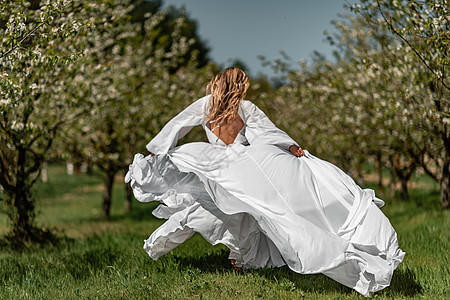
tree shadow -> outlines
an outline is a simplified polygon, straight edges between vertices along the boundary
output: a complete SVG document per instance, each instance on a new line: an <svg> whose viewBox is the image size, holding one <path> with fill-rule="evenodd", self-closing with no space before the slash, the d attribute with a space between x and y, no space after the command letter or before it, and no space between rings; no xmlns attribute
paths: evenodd
<svg viewBox="0 0 450 300"><path fill-rule="evenodd" d="M50 247L60 247L62 244L71 242L72 240L65 235L64 232L53 227L49 228L43 227L31 227L27 235L19 234L13 231L8 232L8 233L0 238L0 250L8 249L20 253L28 251L32 251L37 247L41 248Z"/></svg>

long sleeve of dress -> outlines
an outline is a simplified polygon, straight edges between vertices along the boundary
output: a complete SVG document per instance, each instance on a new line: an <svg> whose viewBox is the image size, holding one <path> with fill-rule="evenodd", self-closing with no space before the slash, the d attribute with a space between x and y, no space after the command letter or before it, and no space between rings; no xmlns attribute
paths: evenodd
<svg viewBox="0 0 450 300"><path fill-rule="evenodd" d="M163 128L146 146L147 150L155 154L164 154L176 146L178 140L185 136L193 127L201 124L204 118L204 112L207 104L208 105L210 96L209 95L199 99L190 105L167 123Z"/></svg>
<svg viewBox="0 0 450 300"><path fill-rule="evenodd" d="M246 117L246 128L245 135L247 139L251 145L260 144L266 144L278 146L284 149L288 150L291 145L298 145L287 133L280 129L275 126L262 110L259 109L256 105L249 101L244 101L243 105L244 113Z"/></svg>

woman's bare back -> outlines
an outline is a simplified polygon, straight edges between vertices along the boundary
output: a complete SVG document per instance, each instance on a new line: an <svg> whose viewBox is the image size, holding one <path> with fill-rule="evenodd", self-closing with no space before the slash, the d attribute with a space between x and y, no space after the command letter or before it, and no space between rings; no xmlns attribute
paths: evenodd
<svg viewBox="0 0 450 300"><path fill-rule="evenodd" d="M232 119L227 120L220 124L216 122L211 123L212 132L221 140L227 145L232 144L235 140L237 136L242 129L245 124L242 120L238 114L237 116Z"/></svg>

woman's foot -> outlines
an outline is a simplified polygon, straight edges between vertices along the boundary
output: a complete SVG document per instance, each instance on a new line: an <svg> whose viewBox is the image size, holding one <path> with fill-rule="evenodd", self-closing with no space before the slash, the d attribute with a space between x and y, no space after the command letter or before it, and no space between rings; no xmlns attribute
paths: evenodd
<svg viewBox="0 0 450 300"><path fill-rule="evenodd" d="M240 267L236 266L236 260L232 259L230 260L233 267L238 271L242 271L242 267Z"/></svg>

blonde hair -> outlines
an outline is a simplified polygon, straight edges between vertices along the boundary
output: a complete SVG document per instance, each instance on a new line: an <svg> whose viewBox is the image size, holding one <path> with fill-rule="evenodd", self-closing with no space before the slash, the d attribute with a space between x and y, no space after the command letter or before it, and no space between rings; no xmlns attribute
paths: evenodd
<svg viewBox="0 0 450 300"><path fill-rule="evenodd" d="M234 117L238 114L238 109L240 104L243 99L250 84L249 79L243 71L237 68L232 67L224 70L212 78L207 86L207 90L211 93L209 114L206 117L206 122L213 122L220 123Z"/></svg>

